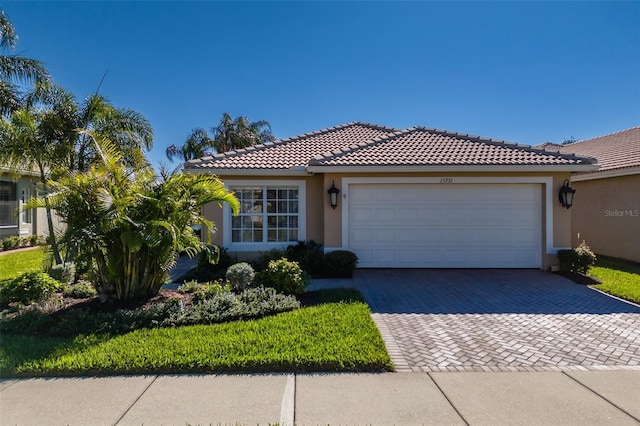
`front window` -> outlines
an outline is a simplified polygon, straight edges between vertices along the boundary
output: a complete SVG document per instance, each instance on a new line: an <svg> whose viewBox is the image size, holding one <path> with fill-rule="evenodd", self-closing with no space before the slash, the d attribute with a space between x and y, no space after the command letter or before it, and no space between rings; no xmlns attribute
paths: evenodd
<svg viewBox="0 0 640 426"><path fill-rule="evenodd" d="M230 190L234 192L240 203L240 214L229 219L230 232L226 232L225 244L232 246L236 249L243 247L247 249L263 249L270 246L275 247L288 245L304 239L303 213L304 205L304 183L293 183L284 181L276 184L262 185L229 185Z"/></svg>
<svg viewBox="0 0 640 426"><path fill-rule="evenodd" d="M17 206L16 191L16 183L10 182L0 181L0 226L7 226L16 225L16 218L15 214Z"/></svg>

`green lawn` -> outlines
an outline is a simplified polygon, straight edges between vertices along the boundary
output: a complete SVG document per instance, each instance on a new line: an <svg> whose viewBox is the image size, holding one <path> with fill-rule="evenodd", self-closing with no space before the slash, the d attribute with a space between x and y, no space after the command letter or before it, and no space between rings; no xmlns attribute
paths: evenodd
<svg viewBox="0 0 640 426"><path fill-rule="evenodd" d="M592 287L613 295L636 303L640 303L640 264L620 259L603 256L598 255L596 265L590 269L589 275L597 278L603 283Z"/></svg>
<svg viewBox="0 0 640 426"><path fill-rule="evenodd" d="M66 339L41 336L3 335L0 346L0 373L2 377L23 376L141 374L148 373L236 372L313 371L391 371L393 367L379 332L371 319L369 307L360 301L357 292L345 301L333 303L331 299L344 299L343 294L327 292L319 299L321 304L253 321L240 321L216 325L138 330L121 336L78 336Z"/></svg>
<svg viewBox="0 0 640 426"><path fill-rule="evenodd" d="M21 251L17 252L12 252L0 254L0 281L7 279L13 278L24 272L36 270L42 270L46 256L45 248L40 247L32 250Z"/></svg>

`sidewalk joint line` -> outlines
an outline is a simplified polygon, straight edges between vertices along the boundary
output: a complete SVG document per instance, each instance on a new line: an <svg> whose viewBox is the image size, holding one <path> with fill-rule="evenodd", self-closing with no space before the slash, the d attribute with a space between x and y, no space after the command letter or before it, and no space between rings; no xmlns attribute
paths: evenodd
<svg viewBox="0 0 640 426"><path fill-rule="evenodd" d="M467 426L470 426L470 423L468 422L457 408L442 389L428 371L426 374L430 379L445 398L447 401L458 415Z"/></svg>
<svg viewBox="0 0 640 426"><path fill-rule="evenodd" d="M591 388L580 381L566 372L562 370L562 374L563 374L582 386L591 392L607 402L633 419L638 422L640 422L640 419L636 417L621 407Z"/></svg>
<svg viewBox="0 0 640 426"><path fill-rule="evenodd" d="M278 422L283 426L294 426L295 422L295 406L296 384L296 374L286 374L286 382L281 403L280 421Z"/></svg>
<svg viewBox="0 0 640 426"><path fill-rule="evenodd" d="M145 388L140 394L125 411L113 424L114 426L118 425L127 414L133 407L141 398L151 386L157 380L159 376L157 374L150 383Z"/></svg>
<svg viewBox="0 0 640 426"><path fill-rule="evenodd" d="M0 392L3 392L11 387L17 383L18 383L18 381L17 379L13 379L12 382L7 385L4 389L0 390Z"/></svg>

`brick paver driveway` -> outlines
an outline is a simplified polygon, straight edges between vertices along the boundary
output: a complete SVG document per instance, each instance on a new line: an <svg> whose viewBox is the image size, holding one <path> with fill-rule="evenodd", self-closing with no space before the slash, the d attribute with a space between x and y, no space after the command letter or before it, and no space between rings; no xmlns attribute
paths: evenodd
<svg viewBox="0 0 640 426"><path fill-rule="evenodd" d="M640 308L617 300L553 274L538 270L386 270L365 269L357 270L353 280L314 280L313 287L355 287L361 291L371 306L373 317L382 333L391 356L398 371L515 371L640 368Z"/></svg>

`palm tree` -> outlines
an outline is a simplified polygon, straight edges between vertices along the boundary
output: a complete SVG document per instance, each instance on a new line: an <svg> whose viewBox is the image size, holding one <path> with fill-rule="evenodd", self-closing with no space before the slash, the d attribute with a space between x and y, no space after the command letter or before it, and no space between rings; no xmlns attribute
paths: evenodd
<svg viewBox="0 0 640 426"><path fill-rule="evenodd" d="M269 122L262 120L254 122L250 122L247 117L241 116L234 120L226 111L217 126L211 129L214 137L210 137L207 131L201 128L194 129L182 146L172 145L167 148L166 153L168 159L172 161L176 158L186 161L211 155L215 152L222 153L275 140Z"/></svg>
<svg viewBox="0 0 640 426"><path fill-rule="evenodd" d="M97 158L87 171L76 173L68 172L51 185L54 191L46 198L33 200L28 207L40 207L48 201L68 225L62 242L96 261L95 284L103 299L115 298L121 300L150 297L157 294L181 251L185 251L192 256L207 247L193 233L191 225L200 224L212 230L214 224L202 216L201 207L208 202L228 203L236 215L239 209L239 203L218 178L210 175L176 174L169 176L166 181L158 183L150 166L142 167L133 172L123 164L118 147L94 131L86 131L82 133L92 141Z"/></svg>
<svg viewBox="0 0 640 426"><path fill-rule="evenodd" d="M149 121L141 114L130 109L114 107L106 97L97 94L87 97L79 109L76 128L92 130L111 140L121 151L121 159L127 167L136 168L146 163L142 149L150 150L153 145L153 130ZM78 133L75 148L76 157L69 168L86 171L97 158L95 147L87 133Z"/></svg>
<svg viewBox="0 0 640 426"><path fill-rule="evenodd" d="M33 108L16 110L11 114L10 121L3 117L0 120L0 164L4 164L16 170L23 168L31 169L35 168L38 173L43 192L48 194L48 177L51 170L59 165L68 151L64 141L58 137L57 132L59 117L51 110L39 111ZM63 262L56 241L50 206L47 202L42 205L46 210L49 236L55 262L59 264Z"/></svg>
<svg viewBox="0 0 640 426"><path fill-rule="evenodd" d="M0 9L0 115L7 115L14 111L20 107L20 92L17 83L36 82L48 81L49 76L43 64L39 61L31 59L18 55L10 55L5 53L16 48L18 38L14 28L2 9Z"/></svg>
<svg viewBox="0 0 640 426"><path fill-rule="evenodd" d="M174 145L169 146L166 150L166 155L170 161L177 157L183 162L213 154L210 150L213 146L213 141L209 136L206 130L201 128L196 128L190 133L185 142L181 147Z"/></svg>
<svg viewBox="0 0 640 426"><path fill-rule="evenodd" d="M233 120L229 114L225 112L222 117L218 125L213 129L214 137L213 145L217 152L226 152L259 144L269 142L275 140L274 136L271 132L271 128L269 122L262 120L254 122L250 122L247 117L241 116Z"/></svg>

